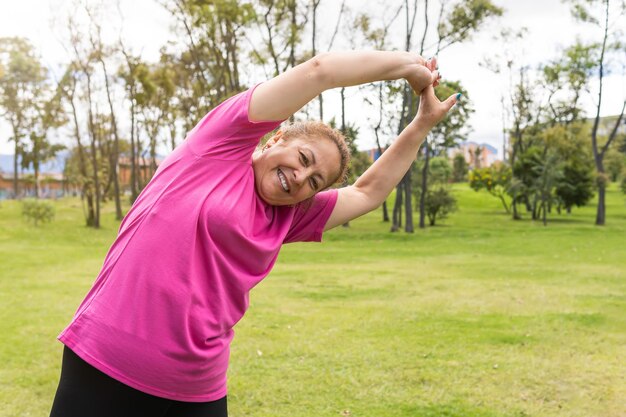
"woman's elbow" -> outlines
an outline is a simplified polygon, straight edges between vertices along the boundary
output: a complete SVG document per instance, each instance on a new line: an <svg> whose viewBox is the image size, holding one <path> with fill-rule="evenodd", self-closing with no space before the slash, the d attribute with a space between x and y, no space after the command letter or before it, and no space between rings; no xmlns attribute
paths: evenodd
<svg viewBox="0 0 626 417"><path fill-rule="evenodd" d="M321 91L323 91L334 87L333 83L332 66L328 64L329 59L332 54L331 52L323 52L316 55L307 61L308 69L308 75L309 79L318 85Z"/></svg>

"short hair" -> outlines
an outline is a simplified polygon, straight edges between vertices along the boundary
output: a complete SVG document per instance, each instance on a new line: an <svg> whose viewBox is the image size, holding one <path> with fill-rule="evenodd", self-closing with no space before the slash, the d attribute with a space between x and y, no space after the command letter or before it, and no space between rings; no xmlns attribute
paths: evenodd
<svg viewBox="0 0 626 417"><path fill-rule="evenodd" d="M307 140L313 137L320 137L330 139L337 147L340 154L340 167L338 177L328 185L343 183L346 179L348 168L350 161L350 152L344 136L340 131L329 126L319 121L305 121L301 122L297 122L281 127L282 135L284 139L299 137Z"/></svg>

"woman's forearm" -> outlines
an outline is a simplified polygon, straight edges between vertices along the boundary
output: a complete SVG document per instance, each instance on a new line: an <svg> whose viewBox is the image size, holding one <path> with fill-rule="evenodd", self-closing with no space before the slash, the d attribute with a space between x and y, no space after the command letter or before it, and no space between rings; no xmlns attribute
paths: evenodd
<svg viewBox="0 0 626 417"><path fill-rule="evenodd" d="M249 108L249 118L256 121L267 120L279 120L288 118L324 91L332 88L352 86L382 80L406 79L416 93L432 83L434 76L426 66L423 58L416 53L392 51L349 51L322 53L258 86L253 93Z"/></svg>
<svg viewBox="0 0 626 417"><path fill-rule="evenodd" d="M384 80L393 80L405 78L410 82L413 75L418 76L420 67L424 67L425 61L421 56L415 53L399 51L349 51L345 52L331 52L318 55L312 60L318 66L326 89L351 86Z"/></svg>
<svg viewBox="0 0 626 417"><path fill-rule="evenodd" d="M380 206L410 168L411 164L416 158L419 148L424 141L430 129L430 128L413 120L402 132L394 142L374 163L364 174L360 176L353 186L361 193L366 196L373 208Z"/></svg>

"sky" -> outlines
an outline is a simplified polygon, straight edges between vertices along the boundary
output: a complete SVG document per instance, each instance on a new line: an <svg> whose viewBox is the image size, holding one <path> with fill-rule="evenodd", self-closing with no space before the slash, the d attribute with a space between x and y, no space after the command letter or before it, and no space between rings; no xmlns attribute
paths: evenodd
<svg viewBox="0 0 626 417"><path fill-rule="evenodd" d="M439 55L439 66L443 77L452 80L459 80L467 90L475 111L470 120L472 131L467 139L481 143L487 143L497 148L501 157L503 112L501 102L502 95L508 95L508 81L505 77L497 75L480 65L485 58L496 54L504 47L493 37L503 28L514 28L526 27L528 31L522 42L515 48L517 57L533 67L552 59L565 47L573 43L578 36L584 40L599 39L600 33L575 22L571 17L568 6L559 0L493 0L496 4L505 9L505 15L494 23L489 23L471 41L448 48ZM67 55L59 39L61 31L58 15L72 4L71 0L0 0L0 36L22 36L28 38L38 51L44 64L50 68L59 68ZM125 18L123 35L133 49L140 51L146 60L157 60L160 47L170 40L171 17L156 0L119 0ZM626 77L623 69L606 78L602 112L602 116L617 114L626 95ZM362 99L357 89L350 89L347 94L347 118L365 126L366 117L375 117L363 110ZM7 124L0 120L0 154L12 154L12 146L7 139L10 134ZM361 149L374 148L374 137L372 131L362 130L359 145ZM325 114L338 114L337 101L331 92L325 102ZM328 39L334 27L334 20L321 17L320 30ZM595 95L586 96L585 106L589 115L593 112ZM357 9L371 2L348 0L348 4ZM324 0L333 7L339 0Z"/></svg>

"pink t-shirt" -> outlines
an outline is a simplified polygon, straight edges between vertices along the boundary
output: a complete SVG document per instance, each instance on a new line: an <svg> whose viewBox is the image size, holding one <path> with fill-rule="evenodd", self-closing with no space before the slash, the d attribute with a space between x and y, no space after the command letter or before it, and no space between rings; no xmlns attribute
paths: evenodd
<svg viewBox="0 0 626 417"><path fill-rule="evenodd" d="M226 395L226 378L233 327L242 317L248 306L249 291L269 273L283 243L299 241L320 241L323 229L336 203L337 191L331 190L317 194L310 205L270 206L256 194L251 156L261 137L278 126L280 121L252 122L248 120L248 107L253 88L227 100L204 117L177 149L164 160L121 224L118 236L106 256L101 272L71 322L58 338L84 360L107 375L143 392L170 399L195 402L216 400Z"/></svg>

